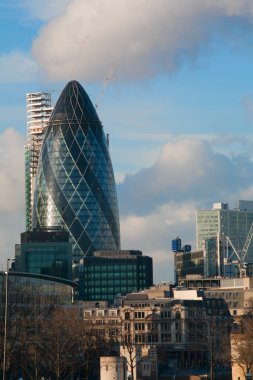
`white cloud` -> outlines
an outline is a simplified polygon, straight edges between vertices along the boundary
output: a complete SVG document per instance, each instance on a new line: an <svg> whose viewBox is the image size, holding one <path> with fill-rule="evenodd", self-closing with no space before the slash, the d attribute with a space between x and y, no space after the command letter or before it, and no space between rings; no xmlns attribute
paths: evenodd
<svg viewBox="0 0 253 380"><path fill-rule="evenodd" d="M144 169L133 175L127 175L123 183L118 185L118 190L121 209L123 213L127 213L138 212L139 215L145 215L163 204L173 201L177 202L192 201L201 199L204 204L215 198L225 199L230 197L241 190L243 183L244 188L250 185L252 181L253 164L246 158L238 156L230 158L224 154L216 153L209 142L203 140L192 138L176 138L165 145L160 155L154 165L148 168Z"/></svg>
<svg viewBox="0 0 253 380"><path fill-rule="evenodd" d="M165 204L158 208L153 212L145 216L135 215L126 216L121 218L121 227L122 247L125 249L140 249L144 254L153 257L154 277L155 281L173 280L174 272L173 255L171 251L171 240L183 233L182 237L185 244L195 244L194 233L196 204L192 203L172 203Z"/></svg>
<svg viewBox="0 0 253 380"><path fill-rule="evenodd" d="M24 137L22 136L11 127L0 134L0 155L1 159L0 172L0 227L0 244L1 248L0 263L0 268L6 268L6 258L14 258L14 246L19 240L19 235L24 229L25 220L24 207L25 200L24 189Z"/></svg>
<svg viewBox="0 0 253 380"><path fill-rule="evenodd" d="M0 155L1 159L0 172L0 213L9 212L17 212L24 209L24 149L23 151L24 143L24 138L17 132L12 127L0 134Z"/></svg>
<svg viewBox="0 0 253 380"><path fill-rule="evenodd" d="M214 202L229 202L232 209L235 205L235 201L241 199L251 200L253 196L253 164L250 156L244 157L238 155L232 157L215 152L210 142L195 138L178 137L166 144L155 163L149 168L143 169L133 175L128 175L122 183L118 184L118 189L121 223L121 235L123 249L140 249L145 254L153 257L154 271L155 280L173 280L173 255L171 251L171 240L177 236L181 236L183 244L191 244L195 250L195 210L205 208L211 208Z"/></svg>
<svg viewBox="0 0 253 380"><path fill-rule="evenodd" d="M33 81L37 78L38 71L38 67L35 61L28 55L21 52L16 51L6 54L0 54L0 84L25 83L29 83Z"/></svg>
<svg viewBox="0 0 253 380"><path fill-rule="evenodd" d="M189 60L195 60L201 50L211 45L213 33L221 35L232 43L235 35L243 30L244 24L248 26L253 14L253 2L245 0L221 0L217 1L209 0L186 0L182 1L174 0L117 0L72 0L65 9L64 13L51 20L46 26L42 28L38 37L33 43L33 54L50 79L67 80L72 77L86 81L101 80L113 62L118 69L120 77L124 80L149 77L162 72L168 72L177 68L186 56Z"/></svg>

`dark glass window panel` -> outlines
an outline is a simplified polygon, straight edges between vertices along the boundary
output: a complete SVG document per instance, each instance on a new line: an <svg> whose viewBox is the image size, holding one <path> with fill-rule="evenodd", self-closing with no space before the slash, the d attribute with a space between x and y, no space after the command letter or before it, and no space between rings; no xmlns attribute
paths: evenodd
<svg viewBox="0 0 253 380"><path fill-rule="evenodd" d="M76 162L76 164L80 172L80 173L84 173L87 168L88 164L86 159L85 158L82 153L81 153Z"/></svg>
<svg viewBox="0 0 253 380"><path fill-rule="evenodd" d="M75 219L73 223L70 228L71 230L72 235L76 238L77 241L83 232L84 230L84 228L83 227L78 220Z"/></svg>
<svg viewBox="0 0 253 380"><path fill-rule="evenodd" d="M84 252L89 251L92 249L94 250L96 249L95 246L93 246L91 241L86 231L84 231L80 238L79 237L78 243L81 248Z"/></svg>
<svg viewBox="0 0 253 380"><path fill-rule="evenodd" d="M75 140L74 140L71 145L69 149L74 161L76 162L77 159L80 154L80 148Z"/></svg>
<svg viewBox="0 0 253 380"><path fill-rule="evenodd" d="M64 211L62 215L63 219L69 227L71 225L75 217L75 215L73 211L70 206L67 206Z"/></svg>

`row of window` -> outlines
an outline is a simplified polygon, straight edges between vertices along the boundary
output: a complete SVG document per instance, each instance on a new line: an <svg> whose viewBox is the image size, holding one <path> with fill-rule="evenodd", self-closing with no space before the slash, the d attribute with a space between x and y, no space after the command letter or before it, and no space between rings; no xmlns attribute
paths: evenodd
<svg viewBox="0 0 253 380"><path fill-rule="evenodd" d="M134 323L134 329L137 331L144 331L145 329L145 324L148 331L154 330L158 330L159 328L159 324L157 323L148 323L146 324L142 322L143 323ZM166 330L170 331L172 326L171 323L161 323L160 328L161 326L161 330ZM177 330L181 329L181 325L178 323L175 324L175 329Z"/></svg>
<svg viewBox="0 0 253 380"><path fill-rule="evenodd" d="M109 286L107 285L116 286L132 286L137 284L136 280L131 278L127 278L127 279L118 279L98 280L86 282L86 285L88 282L88 287L101 286ZM140 280L139 283L141 285L145 285L146 283L146 281L144 280Z"/></svg>
<svg viewBox="0 0 253 380"><path fill-rule="evenodd" d="M123 276L128 279L132 278L131 282L132 280L133 282L135 278L136 280L136 272L129 271L127 272L128 271L121 273L120 272L108 273L103 273L103 272L87 274L86 276L84 273L84 277L87 281L95 279L104 278L112 279L117 278L122 278Z"/></svg>
<svg viewBox="0 0 253 380"><path fill-rule="evenodd" d="M124 287L113 287L105 288L101 287L95 288L90 288L86 291L86 295L92 296L93 295L100 295L100 293L102 297L110 293L114 294L118 292L119 293L131 292L135 290L133 283L132 286Z"/></svg>

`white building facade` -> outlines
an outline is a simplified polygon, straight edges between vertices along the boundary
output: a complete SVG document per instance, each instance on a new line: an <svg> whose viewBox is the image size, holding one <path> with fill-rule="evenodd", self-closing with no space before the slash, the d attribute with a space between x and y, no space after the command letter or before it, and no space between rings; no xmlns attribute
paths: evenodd
<svg viewBox="0 0 253 380"><path fill-rule="evenodd" d="M26 230L31 230L33 197L34 187L37 170L39 156L44 136L50 116L52 112L51 99L51 93L37 92L35 93L30 93L26 94L27 120L27 143L25 147L25 186L26 208Z"/></svg>

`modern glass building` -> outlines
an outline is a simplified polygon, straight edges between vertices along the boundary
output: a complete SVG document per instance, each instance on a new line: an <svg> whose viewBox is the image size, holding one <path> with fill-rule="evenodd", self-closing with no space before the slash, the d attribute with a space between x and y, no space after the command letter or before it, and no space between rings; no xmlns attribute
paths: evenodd
<svg viewBox="0 0 253 380"><path fill-rule="evenodd" d="M61 226L69 232L71 241L73 245L73 261L78 262L81 257L90 255L96 250L107 250L120 249L120 235L118 205L114 175L106 139L102 125L88 96L80 84L75 81L71 81L66 86L54 107L44 139L39 160L34 196L33 219L33 228L40 228Z"/></svg>
<svg viewBox="0 0 253 380"><path fill-rule="evenodd" d="M209 210L201 210L197 211L196 225L197 245L197 249L200 250L204 248L206 240L212 238L217 239L217 236L228 236L237 251L241 251L247 238L248 233L253 222L253 201L247 201L239 200L238 205L235 209L229 209L227 203L217 203L213 204L213 208ZM251 242L248 250L248 254L246 258L247 262L253 263L253 242ZM217 253L221 258L221 253Z"/></svg>
<svg viewBox="0 0 253 380"><path fill-rule="evenodd" d="M113 251L102 251L94 252L93 257L86 257L82 260L84 264L79 266L79 298L86 301L104 300L112 303L115 297L119 293L123 295L139 290L147 288L153 285L153 269L152 258L147 256L142 256L141 251L135 250L117 250Z"/></svg>
<svg viewBox="0 0 253 380"><path fill-rule="evenodd" d="M21 234L21 243L15 245L15 272L22 272L46 275L57 277L64 279L72 280L72 245L69 241L69 233L61 229L42 230L28 231Z"/></svg>

